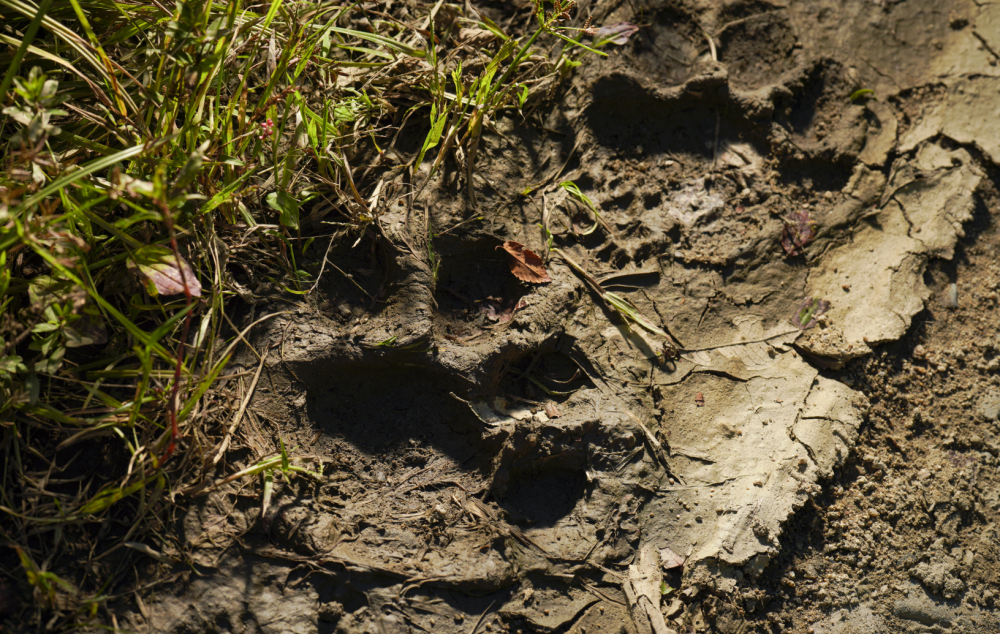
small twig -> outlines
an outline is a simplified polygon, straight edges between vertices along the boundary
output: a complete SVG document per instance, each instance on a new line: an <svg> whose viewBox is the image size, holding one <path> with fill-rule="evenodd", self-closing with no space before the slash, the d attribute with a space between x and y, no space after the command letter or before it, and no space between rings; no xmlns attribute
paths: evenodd
<svg viewBox="0 0 1000 634"><path fill-rule="evenodd" d="M315 281L314 285L310 288L308 292L311 293L316 289L320 282L323 274L329 253L332 248L333 243L336 237L336 234L333 234L329 242L322 261L320 270Z"/></svg>
<svg viewBox="0 0 1000 634"><path fill-rule="evenodd" d="M482 218L484 217L476 215L471 218L461 221L437 235L437 237L441 237L462 226L471 222L484 219Z"/></svg>
<svg viewBox="0 0 1000 634"><path fill-rule="evenodd" d="M778 10L774 10L770 11L765 11L760 13L756 13L752 15L734 20L725 24L717 31L716 36L719 36L730 28L747 22L751 20L760 19L778 12Z"/></svg>
<svg viewBox="0 0 1000 634"><path fill-rule="evenodd" d="M711 35L702 27L702 32L704 36L708 42L710 48L710 52L713 62L718 62L718 57L716 47L713 39Z"/></svg>
<svg viewBox="0 0 1000 634"><path fill-rule="evenodd" d="M606 601L625 607L628 606L623 602L613 599L609 597L587 582L581 580L581 584L585 587L585 589L593 594Z"/></svg>
<svg viewBox="0 0 1000 634"><path fill-rule="evenodd" d="M650 431L641 421L641 420L629 411L625 413L638 424L649 442L658 450L662 451L663 449L661 444Z"/></svg>
<svg viewBox="0 0 1000 634"><path fill-rule="evenodd" d="M353 276L345 272L336 265L332 261L328 261L326 257L324 257L324 261L329 263L333 268L339 272L358 289L367 296L371 299L375 300L375 297L367 291L355 280L354 280Z"/></svg>
<svg viewBox="0 0 1000 634"><path fill-rule="evenodd" d="M482 624L486 616L495 604L497 602L493 601L481 615L479 619L474 627L469 634L476 634L479 628Z"/></svg>
<svg viewBox="0 0 1000 634"><path fill-rule="evenodd" d="M679 353L687 353L708 351L737 346L759 343L765 343L773 339L797 333L804 332L799 329L794 329L788 331L772 335L759 339L747 341L740 341L727 344L706 347L694 349L681 348Z"/></svg>
<svg viewBox="0 0 1000 634"><path fill-rule="evenodd" d="M214 468L219 462L230 444L231 438L242 419L248 405L251 399L261 374L268 352L266 348L260 359L260 363L251 383L246 393L239 409L225 435L223 440L220 444L215 453L209 460L210 468Z"/></svg>
<svg viewBox="0 0 1000 634"><path fill-rule="evenodd" d="M601 284L593 277L577 262L559 248L554 248L552 251L566 262L579 274L583 277L586 282L590 284L597 293L602 297L606 294Z"/></svg>
<svg viewBox="0 0 1000 634"><path fill-rule="evenodd" d="M188 310L184 320L182 335L179 341L171 394L168 403L168 414L171 426L171 431L167 445L159 459L155 461L155 465L160 468L173 454L180 436L177 416L180 382L193 310ZM187 308L192 304L192 295L185 270L186 266L181 264L181 257L171 211L166 200L158 197L157 202L161 208L164 221L167 227L171 249L175 259L175 265L179 271Z"/></svg>
<svg viewBox="0 0 1000 634"><path fill-rule="evenodd" d="M716 115L716 119L714 135L713 150L713 157L712 172L716 171L719 145L719 140L721 117L717 110Z"/></svg>

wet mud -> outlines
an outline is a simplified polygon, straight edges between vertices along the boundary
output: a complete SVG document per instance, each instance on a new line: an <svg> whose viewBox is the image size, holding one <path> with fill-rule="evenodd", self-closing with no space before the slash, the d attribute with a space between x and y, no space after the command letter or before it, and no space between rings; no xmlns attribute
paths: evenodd
<svg viewBox="0 0 1000 634"><path fill-rule="evenodd" d="M281 310L255 341L268 355L228 474L288 446L296 463L324 475L279 477L265 514L258 480L238 480L192 497L175 556L192 562L155 593L121 607L133 630L162 632L720 632L983 632L997 630L1000 556L997 294L996 263L1000 122L1000 5L919 1L765 2L651 1L581 4L603 23L631 20L643 27L629 45L583 66L524 122L515 114L494 123L501 134L484 136L473 171L457 156L416 203L385 194L375 242L333 244L328 257L341 268L322 277L319 296L293 306L262 291L243 322ZM545 259L552 283L532 286L514 278L498 245L518 240ZM568 257L669 334L666 339L629 326L568 262ZM601 219L560 183L571 180L593 203ZM406 190L402 180L387 184L386 192Z"/></svg>

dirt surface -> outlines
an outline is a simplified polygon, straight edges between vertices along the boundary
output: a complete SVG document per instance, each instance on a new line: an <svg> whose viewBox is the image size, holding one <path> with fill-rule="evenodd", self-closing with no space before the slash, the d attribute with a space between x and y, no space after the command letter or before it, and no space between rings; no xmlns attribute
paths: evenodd
<svg viewBox="0 0 1000 634"><path fill-rule="evenodd" d="M193 498L179 538L156 546L188 566L147 561L138 577L159 580L119 607L123 628L160 632L721 632L992 632L1000 629L1000 373L1000 338L996 333L1000 136L1000 4L919 0L758 2L581 2L599 25L628 20L643 28L608 60L590 61L523 122L516 115L494 122L498 133L484 136L473 172L459 155L415 204L395 196L409 185L401 180L384 183L379 240L333 241L319 297L291 304L254 279L244 281L260 298L242 317L245 322L281 310L255 342L267 355L247 420L235 433L236 456L218 474L232 473L278 451L279 437L300 464L324 470L322 478L278 477L265 515L259 478L242 479ZM569 265L567 256L669 333L677 343L631 330ZM545 257L552 283L532 286L514 279L498 245L513 239ZM589 234L595 216L558 183L570 179L595 203L604 222ZM801 320L802 310L822 303L826 313ZM548 250L541 224L564 255ZM417 130L400 151L420 148ZM254 371L259 360L247 353L243 370Z"/></svg>

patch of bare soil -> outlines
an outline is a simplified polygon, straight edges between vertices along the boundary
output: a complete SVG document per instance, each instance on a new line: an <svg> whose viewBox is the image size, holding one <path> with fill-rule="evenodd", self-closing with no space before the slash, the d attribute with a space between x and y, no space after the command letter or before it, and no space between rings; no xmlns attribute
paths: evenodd
<svg viewBox="0 0 1000 634"><path fill-rule="evenodd" d="M320 297L272 320L256 341L268 353L248 418L235 434L240 453L219 473L232 473L278 451L279 437L300 463L323 467L322 478L279 477L264 514L259 480L241 479L194 498L179 540L161 550L190 564L176 569L153 561L138 575L170 578L171 583L137 592L121 613L131 630L173 632L722 632L987 632L998 630L1000 340L995 336L997 213L1000 5L925 1L581 3L602 24L628 20L643 26L630 44L552 91L556 106L494 122L499 133L484 136L474 171L457 155L417 202L395 197L409 182L386 183L378 240L331 245ZM568 263L570 258L672 336L668 339L631 328ZM518 282L498 247L512 239L545 257L551 284ZM289 305L262 285L244 323ZM573 181L601 215L559 186ZM420 148L416 131L400 147Z"/></svg>
<svg viewBox="0 0 1000 634"><path fill-rule="evenodd" d="M743 589L734 607L753 625L744 631L878 632L992 632L1000 626L996 609L1000 603L1000 544L998 540L1000 428L997 419L1000 403L996 332L996 259L1000 202L993 184L998 173L991 170L990 181L978 192L976 210L954 260L934 262L925 276L932 295L905 337L835 374L837 378L862 390L872 402L869 415L852 458L824 487L824 492L791 521L788 531L793 539L774 566L759 582Z"/></svg>

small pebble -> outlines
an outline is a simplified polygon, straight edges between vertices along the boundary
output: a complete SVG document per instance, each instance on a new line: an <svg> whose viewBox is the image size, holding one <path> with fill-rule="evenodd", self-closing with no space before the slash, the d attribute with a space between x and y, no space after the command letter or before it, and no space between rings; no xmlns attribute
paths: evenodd
<svg viewBox="0 0 1000 634"><path fill-rule="evenodd" d="M946 303L949 308L958 308L958 291L956 283L951 283L948 288L947 297Z"/></svg>

